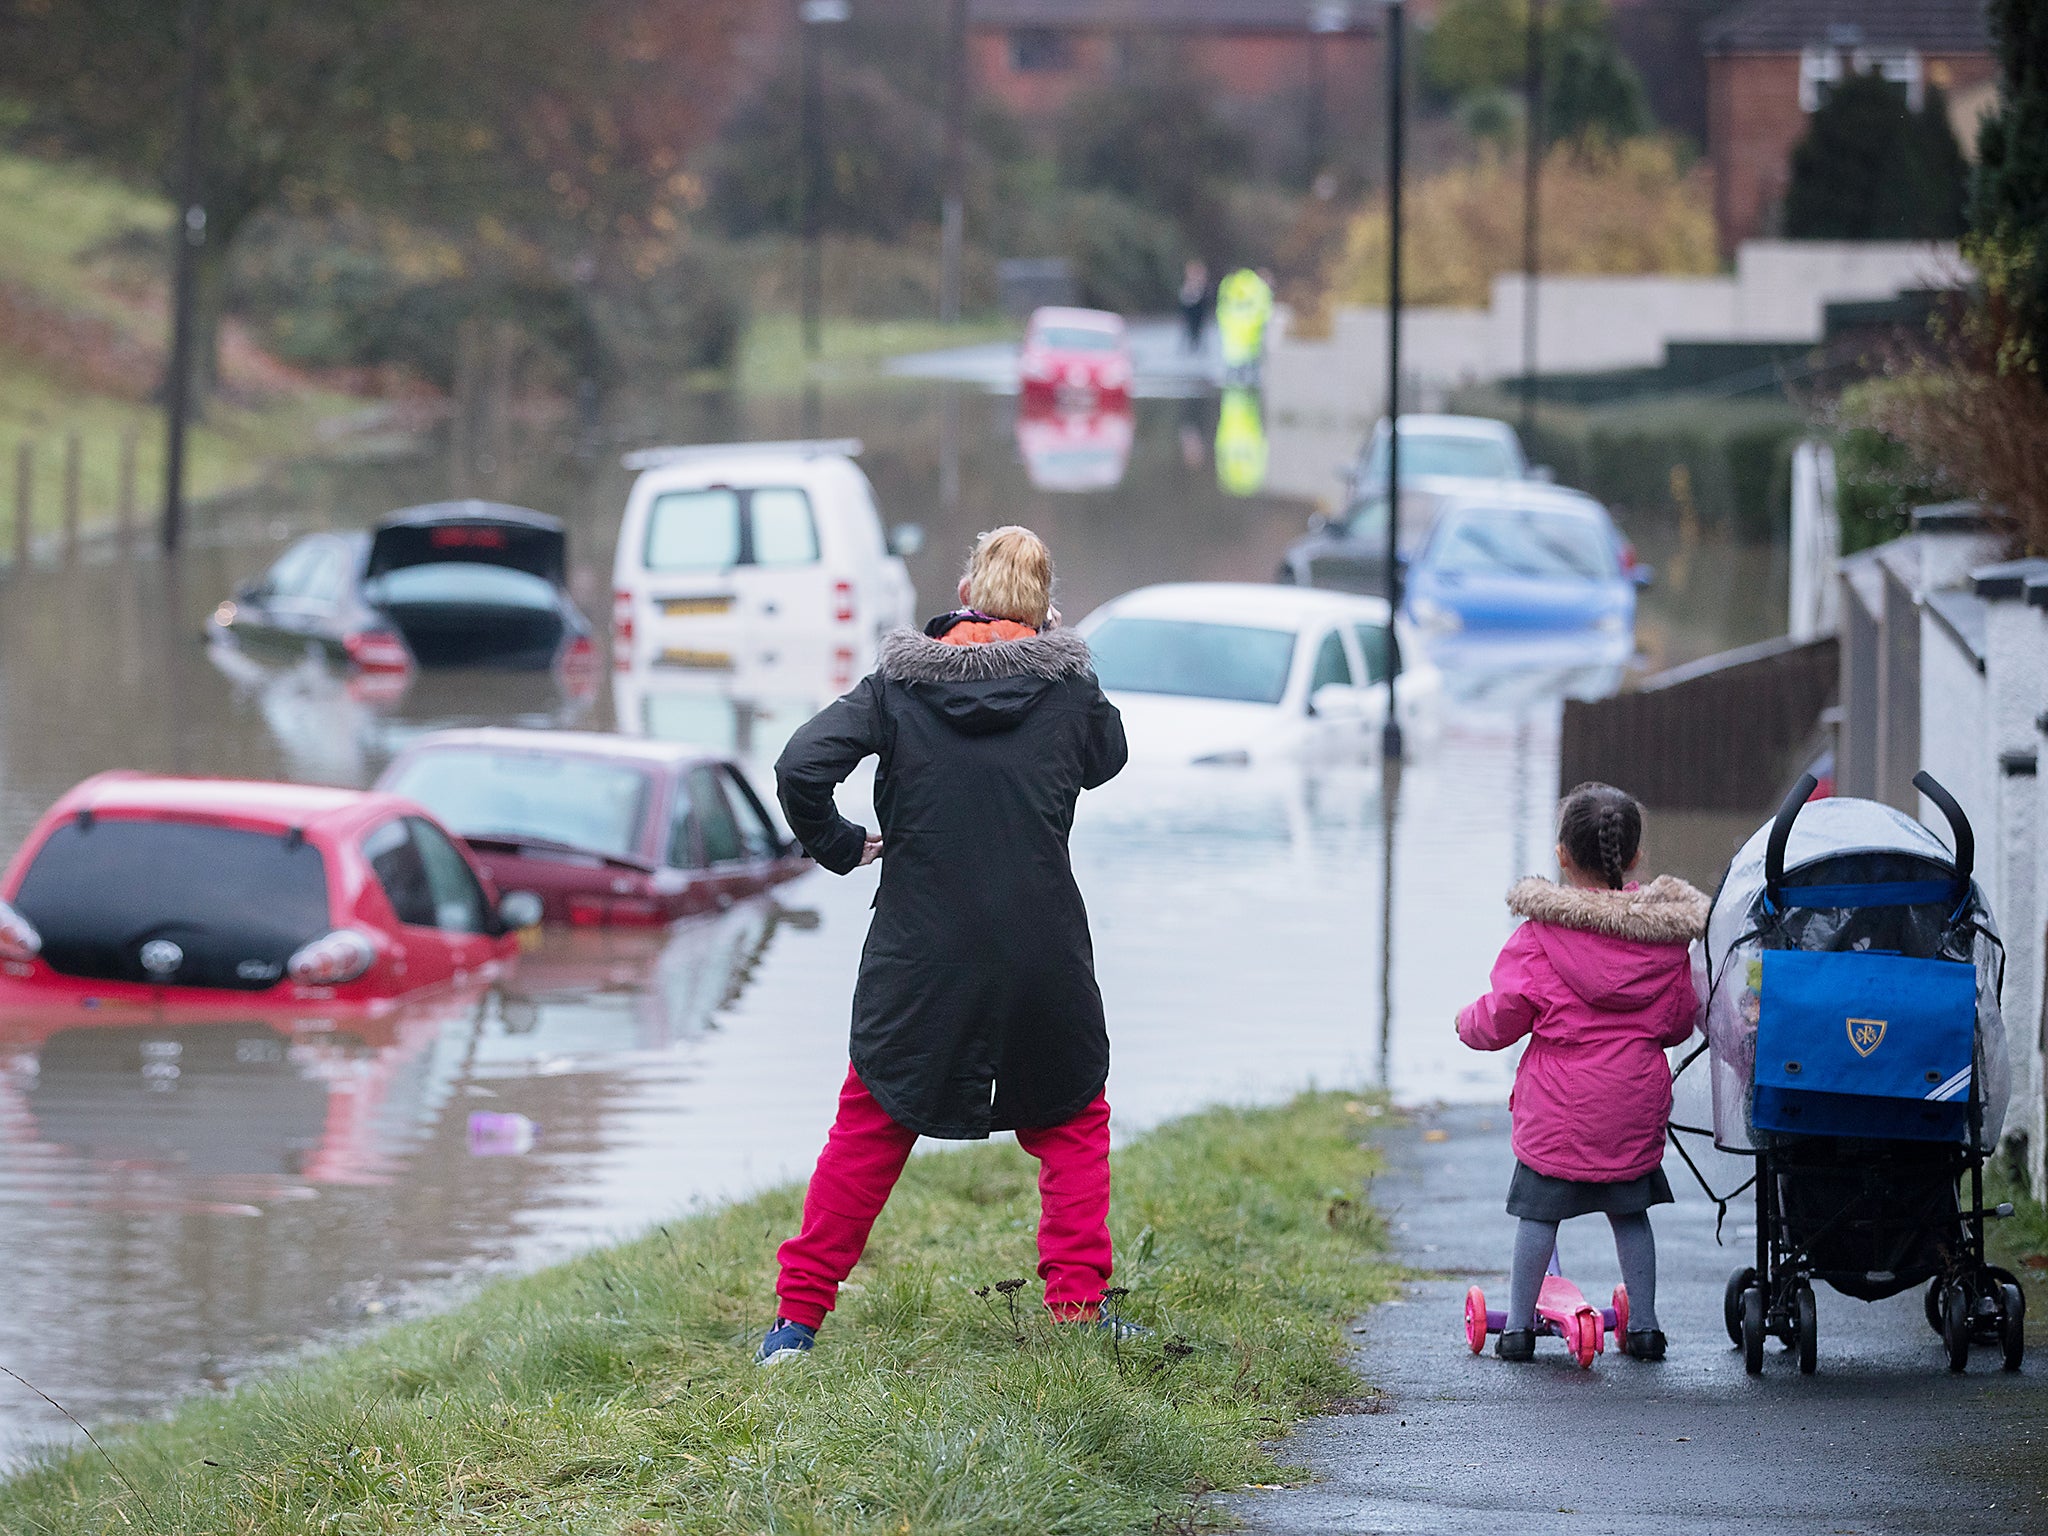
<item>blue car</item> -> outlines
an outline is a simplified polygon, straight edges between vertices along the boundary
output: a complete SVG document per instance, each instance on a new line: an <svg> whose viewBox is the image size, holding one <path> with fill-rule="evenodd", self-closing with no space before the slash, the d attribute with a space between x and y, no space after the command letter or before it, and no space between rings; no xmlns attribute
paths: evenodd
<svg viewBox="0 0 2048 1536"><path fill-rule="evenodd" d="M1490 650L1502 645L1611 652L1624 657L1633 650L1637 590L1650 577L1601 504L1579 493L1525 481L1454 501L1442 508L1405 578L1405 613L1425 636L1451 650Z"/></svg>

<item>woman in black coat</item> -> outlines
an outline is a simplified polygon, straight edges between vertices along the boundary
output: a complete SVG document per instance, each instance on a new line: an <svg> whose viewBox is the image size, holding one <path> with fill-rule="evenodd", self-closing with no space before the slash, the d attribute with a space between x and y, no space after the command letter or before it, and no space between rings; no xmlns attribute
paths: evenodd
<svg viewBox="0 0 2048 1536"><path fill-rule="evenodd" d="M836 1123L807 1193L803 1232L781 1248L778 1325L761 1347L763 1360L808 1348L918 1135L967 1140L1010 1128L1041 1162L1040 1273L1057 1316L1091 1320L1111 1267L1108 1233L1108 1042L1085 910L1071 871L1067 844L1079 793L1113 778L1127 759L1121 720L1096 683L1084 640L1054 626L1051 556L1029 530L1008 527L982 536L960 589L964 610L883 638L876 671L797 732L776 765L777 791L791 828L812 858L840 875L882 856L882 877L854 998L849 1070ZM881 832L873 837L838 813L833 792L862 759L878 756L874 798Z"/></svg>

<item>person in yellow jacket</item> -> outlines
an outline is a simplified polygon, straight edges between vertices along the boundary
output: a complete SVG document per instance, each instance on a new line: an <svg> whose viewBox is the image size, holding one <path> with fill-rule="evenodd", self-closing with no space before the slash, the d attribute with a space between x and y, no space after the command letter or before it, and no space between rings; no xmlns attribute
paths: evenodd
<svg viewBox="0 0 2048 1536"><path fill-rule="evenodd" d="M1275 303L1270 281L1262 272L1243 267L1225 276L1217 287L1216 322L1225 371L1235 373L1255 368L1262 356L1265 333Z"/></svg>
<svg viewBox="0 0 2048 1536"><path fill-rule="evenodd" d="M1221 489L1232 496L1252 496L1263 490L1268 473L1269 453L1259 395L1252 389L1228 386L1222 392L1214 450L1216 476Z"/></svg>

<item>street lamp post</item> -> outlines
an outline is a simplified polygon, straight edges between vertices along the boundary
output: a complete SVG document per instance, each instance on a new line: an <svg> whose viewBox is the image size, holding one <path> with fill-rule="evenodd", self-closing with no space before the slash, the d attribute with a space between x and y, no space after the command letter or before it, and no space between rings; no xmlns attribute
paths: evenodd
<svg viewBox="0 0 2048 1536"><path fill-rule="evenodd" d="M1525 164L1523 251L1523 341L1520 428L1526 446L1534 427L1537 403L1537 324L1539 253L1539 197L1544 138L1542 48L1543 0L1528 0L1525 82Z"/></svg>
<svg viewBox="0 0 2048 1536"><path fill-rule="evenodd" d="M956 323L960 317L964 234L965 141L967 101L967 46L968 0L949 0L948 69L940 289L940 320L947 325Z"/></svg>
<svg viewBox="0 0 2048 1536"><path fill-rule="evenodd" d="M849 0L798 0L801 85L802 195L801 229L804 249L801 307L803 344L806 355L814 359L820 352L822 265L821 238L825 174L825 155L823 139L823 98L820 47L815 30L821 26L846 22L850 13Z"/></svg>
<svg viewBox="0 0 2048 1536"><path fill-rule="evenodd" d="M185 67L179 95L179 147L177 215L174 222L173 313L171 353L165 391L166 419L165 487L161 537L166 554L177 551L183 531L185 451L191 400L195 320L193 314L199 252L206 236L206 214L202 199L200 139L205 62L206 0L183 0Z"/></svg>
<svg viewBox="0 0 2048 1536"><path fill-rule="evenodd" d="M1402 206L1404 87L1404 0L1387 0L1388 91L1388 367L1387 386L1388 450L1386 562L1386 591L1389 615L1386 719L1383 732L1383 759L1391 764L1402 756L1403 742L1397 707L1397 683L1402 662L1393 624L1401 603L1401 576L1398 551L1400 504L1400 351L1402 291Z"/></svg>

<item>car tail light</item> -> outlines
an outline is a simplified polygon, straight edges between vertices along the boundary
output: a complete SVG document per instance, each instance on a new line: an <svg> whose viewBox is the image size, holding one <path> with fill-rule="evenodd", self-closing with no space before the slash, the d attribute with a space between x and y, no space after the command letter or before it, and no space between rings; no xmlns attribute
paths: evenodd
<svg viewBox="0 0 2048 1536"><path fill-rule="evenodd" d="M851 687L854 680L854 669L855 653L851 647L838 647L835 653L833 683L834 688L842 693Z"/></svg>
<svg viewBox="0 0 2048 1536"><path fill-rule="evenodd" d="M632 591L620 589L614 591L613 598L612 630L616 646L622 649L630 648L634 633L634 604Z"/></svg>
<svg viewBox="0 0 2048 1536"><path fill-rule="evenodd" d="M1621 569L1625 575L1633 572L1639 566L1639 558L1632 541L1624 540L1620 548L1619 557Z"/></svg>
<svg viewBox="0 0 2048 1536"><path fill-rule="evenodd" d="M33 961L40 954L41 940L34 927L9 904L0 900L0 960L22 963Z"/></svg>
<svg viewBox="0 0 2048 1536"><path fill-rule="evenodd" d="M841 623L852 623L855 617L855 601L853 584L849 581L841 580L834 583L834 620Z"/></svg>
<svg viewBox="0 0 2048 1536"><path fill-rule="evenodd" d="M343 927L301 947L287 962L286 973L294 983L307 986L334 986L359 978L375 960L375 951L368 937L354 930Z"/></svg>
<svg viewBox="0 0 2048 1536"><path fill-rule="evenodd" d="M350 661L356 666L366 671L402 671L411 669L412 659L409 650L398 634L386 630L364 630L344 635L343 644Z"/></svg>

